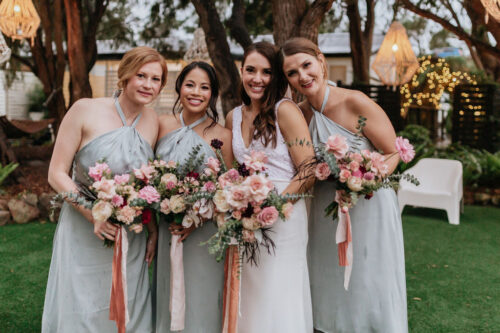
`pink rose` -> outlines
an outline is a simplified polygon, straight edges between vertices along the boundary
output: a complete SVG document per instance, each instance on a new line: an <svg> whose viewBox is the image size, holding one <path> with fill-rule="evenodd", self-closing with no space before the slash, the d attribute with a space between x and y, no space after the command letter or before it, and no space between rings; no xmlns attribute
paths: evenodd
<svg viewBox="0 0 500 333"><path fill-rule="evenodd" d="M355 160L354 160L349 163L349 169L353 172L359 170L360 164Z"/></svg>
<svg viewBox="0 0 500 333"><path fill-rule="evenodd" d="M282 206L282 210L283 214L285 217L285 219L289 219L292 213L293 209L293 204L289 202L287 202Z"/></svg>
<svg viewBox="0 0 500 333"><path fill-rule="evenodd" d="M348 156L354 161L358 163L358 167L360 163L361 164L363 160L363 156L361 154L357 153L353 153Z"/></svg>
<svg viewBox="0 0 500 333"><path fill-rule="evenodd" d="M352 172L352 176L356 177L361 178L363 177L363 173L358 169L358 170Z"/></svg>
<svg viewBox="0 0 500 333"><path fill-rule="evenodd" d="M372 158L371 157L371 152L369 150L365 149L363 150L361 150L361 154L363 158L368 159Z"/></svg>
<svg viewBox="0 0 500 333"><path fill-rule="evenodd" d="M111 171L106 163L96 163L94 167L90 167L88 173L90 177L96 181L97 181L101 180L102 176L107 173L111 173Z"/></svg>
<svg viewBox="0 0 500 333"><path fill-rule="evenodd" d="M214 170L213 170L209 168L205 168L203 171L204 174L209 177L217 174L216 173Z"/></svg>
<svg viewBox="0 0 500 333"><path fill-rule="evenodd" d="M136 210L129 206L130 205L126 205L121 208L118 211L116 215L117 220L122 222L126 224L128 224L132 223L137 214Z"/></svg>
<svg viewBox="0 0 500 333"><path fill-rule="evenodd" d="M328 177L331 173L330 169L327 163L323 162L324 163L319 163L316 167L315 172L315 176L320 180L324 180L328 178Z"/></svg>
<svg viewBox="0 0 500 333"><path fill-rule="evenodd" d="M152 166L143 164L139 169L135 169L133 170L135 177L145 182L147 184L152 177L155 172L155 168Z"/></svg>
<svg viewBox="0 0 500 333"><path fill-rule="evenodd" d="M261 222L263 226L269 226L271 225L278 219L279 213L275 207L273 206L269 206L271 207L266 207L258 214L258 218L260 222Z"/></svg>
<svg viewBox="0 0 500 333"><path fill-rule="evenodd" d="M92 186L93 187L97 190L99 199L107 200L111 200L116 193L115 185L114 180L110 179L103 178L99 181L95 182Z"/></svg>
<svg viewBox="0 0 500 333"><path fill-rule="evenodd" d="M146 186L140 190L139 191L139 198L146 200L148 204L161 201L160 200L160 195L154 187L150 185Z"/></svg>
<svg viewBox="0 0 500 333"><path fill-rule="evenodd" d="M176 168L177 167L177 163L174 161L168 161L166 165L168 169L169 168L172 169L172 168Z"/></svg>
<svg viewBox="0 0 500 333"><path fill-rule="evenodd" d="M260 151L251 151L250 156L245 154L244 157L244 161L245 165L247 168L256 172L261 171L265 171L266 168L265 165L268 161L268 159L264 152Z"/></svg>
<svg viewBox="0 0 500 333"><path fill-rule="evenodd" d="M247 207L248 203L248 199L250 190L248 186L233 186L225 189L224 192L225 196L229 205L236 209L242 209Z"/></svg>
<svg viewBox="0 0 500 333"><path fill-rule="evenodd" d="M218 159L213 157L209 157L207 160L206 164L208 167L216 172L219 172L220 170L220 163Z"/></svg>
<svg viewBox="0 0 500 333"><path fill-rule="evenodd" d="M204 184L203 189L203 191L210 192L214 192L216 190L216 186L212 181L208 181L208 182Z"/></svg>
<svg viewBox="0 0 500 333"><path fill-rule="evenodd" d="M370 172L366 172L363 176L364 179L369 181L374 179L375 177L374 173Z"/></svg>
<svg viewBox="0 0 500 333"><path fill-rule="evenodd" d="M233 211L231 215L233 218L237 220L241 220L242 216L242 213L240 211L236 210L234 211Z"/></svg>
<svg viewBox="0 0 500 333"><path fill-rule="evenodd" d="M346 182L351 175L350 171L346 169L341 169L340 173L339 174L339 180L344 183L345 182Z"/></svg>
<svg viewBox="0 0 500 333"><path fill-rule="evenodd" d="M267 185L268 182L264 176L255 174L246 178L242 185L246 186L250 189L250 193L252 197L251 200L258 202L260 202L266 199L270 191L270 189Z"/></svg>
<svg viewBox="0 0 500 333"><path fill-rule="evenodd" d="M119 207L123 205L124 201L123 197L119 195L114 195L112 199L112 203L115 207Z"/></svg>
<svg viewBox="0 0 500 333"><path fill-rule="evenodd" d="M225 173L220 176L219 175L218 181L222 189L223 188L224 188L239 180L240 176L237 170L235 169L230 169Z"/></svg>
<svg viewBox="0 0 500 333"><path fill-rule="evenodd" d="M124 174L120 175L115 175L114 178L115 183L120 185L124 185L128 183L130 179L130 175L128 174Z"/></svg>
<svg viewBox="0 0 500 333"><path fill-rule="evenodd" d="M388 167L386 163L385 164L385 160L384 156L374 151L371 155L371 171L372 171L376 174L378 174L383 177L388 173Z"/></svg>
<svg viewBox="0 0 500 333"><path fill-rule="evenodd" d="M333 135L328 138L326 144L325 144L328 151L334 154L334 156L338 159L340 159L344 157L348 150L348 146L347 143L346 138L340 135Z"/></svg>
<svg viewBox="0 0 500 333"><path fill-rule="evenodd" d="M407 163L411 161L414 158L415 154L414 147L410 144L409 140L400 136L396 138L395 146L403 162Z"/></svg>

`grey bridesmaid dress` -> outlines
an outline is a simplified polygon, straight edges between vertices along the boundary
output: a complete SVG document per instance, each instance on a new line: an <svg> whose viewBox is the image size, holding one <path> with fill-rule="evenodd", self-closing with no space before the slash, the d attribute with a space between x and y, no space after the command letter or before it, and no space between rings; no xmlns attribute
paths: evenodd
<svg viewBox="0 0 500 333"><path fill-rule="evenodd" d="M359 332L402 333L408 332L407 317L405 267L402 224L396 194L392 189L381 189L369 200L361 199L350 211L352 229L353 255L352 273L348 290L344 290L344 267L339 267L335 234L338 221L325 216L324 210L335 197L334 183L325 181L316 184L310 214L309 237L309 264L313 309L314 329L327 333ZM327 89L322 108L319 112L315 110L309 126L313 142L317 144L326 142L329 136L337 134L345 136L351 149L360 150L366 149L373 151L374 147L367 138L358 136L339 125L323 114L329 90Z"/></svg>
<svg viewBox="0 0 500 333"><path fill-rule="evenodd" d="M112 278L112 268L113 248L103 247L103 241L97 238L93 232L93 225L69 204L64 203L60 215L53 242L53 250L47 285L42 322L42 333L59 332L77 333L82 332L117 332L116 322L109 320L109 307ZM88 143L76 153L73 163L73 179L85 185L91 185L87 170L97 161L103 158L115 174L125 173L137 168L154 156L151 146L140 134L135 127L140 118L140 114L131 126L127 126L125 118L117 99L115 105L124 126L99 136ZM148 267L145 261L146 241L146 231L139 234L127 231L129 246L127 260L127 277L129 321L126 332L152 332L152 311Z"/></svg>
<svg viewBox="0 0 500 333"><path fill-rule="evenodd" d="M185 316L185 328L182 332L191 333L220 333L222 328L222 298L224 279L224 268L223 263L217 263L214 256L209 254L206 246L200 246L200 243L206 241L218 231L215 224L207 221L203 227L195 230L188 236L183 245L183 262L184 268L186 305ZM170 248L171 234L165 221L160 221L158 246L153 283L154 320L157 333L170 332L170 314L169 310L170 290ZM181 112L180 117L182 127L171 132L158 140L156 148L156 156L165 161L171 160L182 163L188 156L194 146L201 145L200 154L204 154L205 158L217 156L212 148L192 129L205 120L206 116L187 126L184 123Z"/></svg>

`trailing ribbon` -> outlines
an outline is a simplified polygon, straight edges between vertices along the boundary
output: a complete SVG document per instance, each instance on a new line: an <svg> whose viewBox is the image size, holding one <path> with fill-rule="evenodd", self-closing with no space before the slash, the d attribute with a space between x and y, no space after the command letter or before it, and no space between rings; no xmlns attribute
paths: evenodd
<svg viewBox="0 0 500 333"><path fill-rule="evenodd" d="M227 251L224 268L225 277L223 295L223 326L222 333L237 333L238 322L240 290L239 267L239 250L238 245L230 245Z"/></svg>
<svg viewBox="0 0 500 333"><path fill-rule="evenodd" d="M348 290L349 283L352 270L353 252L352 244L351 225L350 217L349 212L344 213L343 214L339 206L338 215L338 224L336 232L336 241L338 248L339 266L345 266L344 281L344 288Z"/></svg>
<svg viewBox="0 0 500 333"><path fill-rule="evenodd" d="M121 226L116 231L112 267L112 281L110 303L110 310L109 319L115 321L118 329L118 333L125 333L127 324L129 321L129 315L127 305L127 292L126 269L128 246L128 242L127 233L125 227Z"/></svg>
<svg viewBox="0 0 500 333"><path fill-rule="evenodd" d="M169 309L171 316L171 320L170 331L180 331L184 330L185 322L185 287L183 261L183 243L178 241L181 236L177 235L172 235L170 253L171 264L170 279L170 298Z"/></svg>

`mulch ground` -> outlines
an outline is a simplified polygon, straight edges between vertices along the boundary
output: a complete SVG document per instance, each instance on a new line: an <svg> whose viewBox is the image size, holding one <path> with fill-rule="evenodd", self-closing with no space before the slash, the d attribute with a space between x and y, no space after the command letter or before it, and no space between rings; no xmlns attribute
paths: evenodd
<svg viewBox="0 0 500 333"><path fill-rule="evenodd" d="M27 162L23 162L18 168L22 175L21 182L15 182L11 177L3 183L3 189L11 196L15 195L26 190L39 195L44 193L53 191L48 183L48 173L49 161L31 161Z"/></svg>

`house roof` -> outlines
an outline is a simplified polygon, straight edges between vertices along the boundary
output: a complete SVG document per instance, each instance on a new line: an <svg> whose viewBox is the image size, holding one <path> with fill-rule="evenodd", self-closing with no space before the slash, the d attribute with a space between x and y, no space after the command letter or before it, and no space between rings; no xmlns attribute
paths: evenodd
<svg viewBox="0 0 500 333"><path fill-rule="evenodd" d="M349 32L337 32L335 33L327 33L319 34L318 39L318 45L321 51L327 56L350 56L351 53ZM102 40L97 42L98 58L112 58L121 57L128 50L135 46L124 44L115 47L113 40ZM178 51L188 48L192 41L192 37L184 38L170 36L162 39L160 41L156 40L145 44L152 46L160 42L170 46L171 51ZM240 58L243 54L243 49L239 44L228 38L231 54ZM372 53L375 53L379 48L384 38L383 34L373 34ZM264 34L252 38L253 42L263 41L274 42L272 34Z"/></svg>

